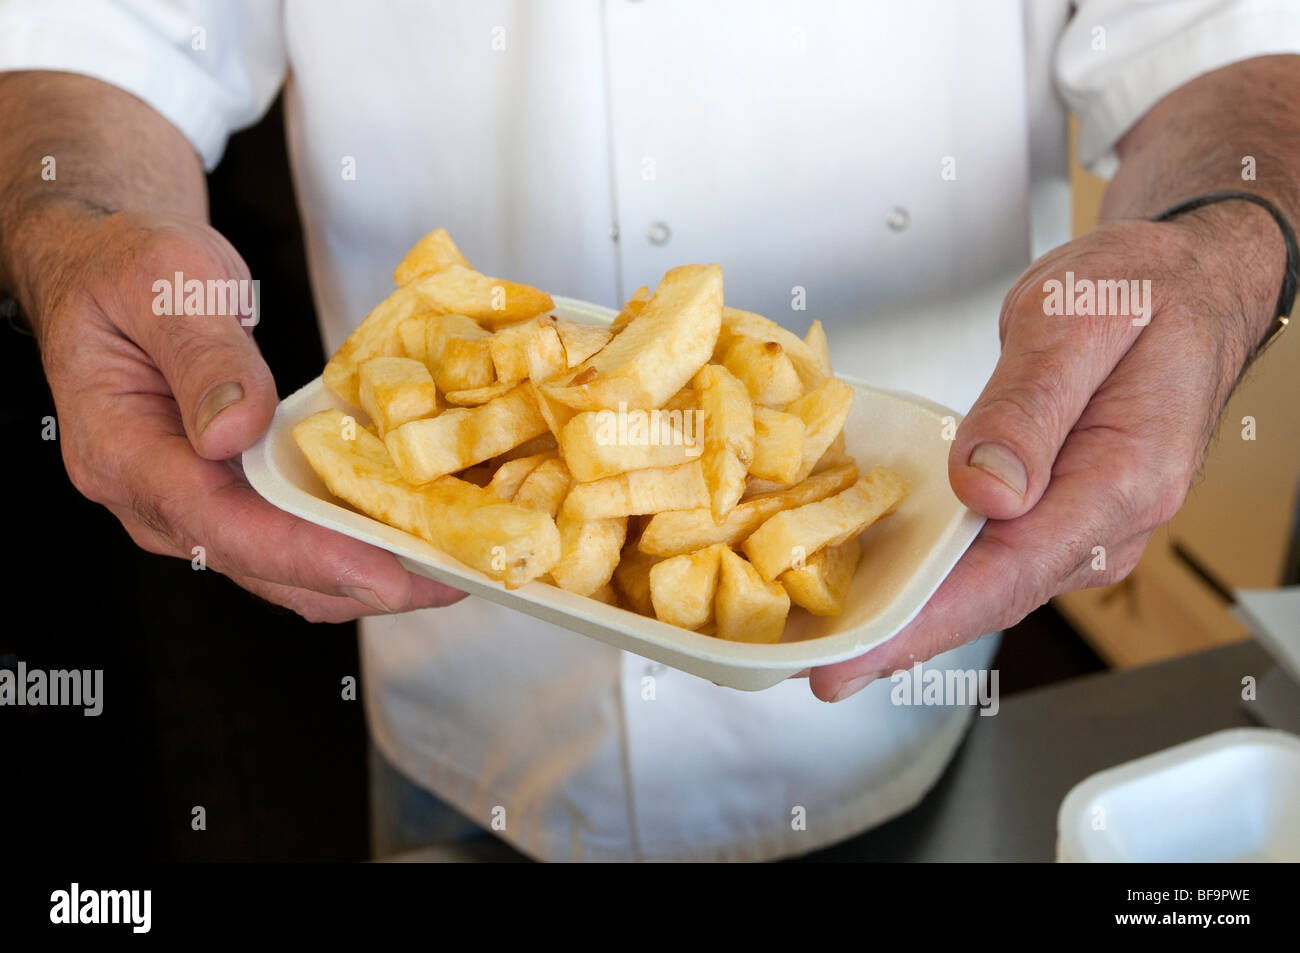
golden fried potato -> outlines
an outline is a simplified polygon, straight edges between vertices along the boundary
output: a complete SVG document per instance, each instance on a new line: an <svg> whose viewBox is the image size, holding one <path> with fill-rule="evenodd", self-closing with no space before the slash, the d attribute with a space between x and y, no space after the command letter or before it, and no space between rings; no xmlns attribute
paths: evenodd
<svg viewBox="0 0 1300 953"><path fill-rule="evenodd" d="M540 412L552 435L557 441L564 427L577 411L553 399L541 386L544 382L552 379L566 367L563 346L556 329L552 327L543 327L529 339L526 349L526 358L529 370L528 383Z"/></svg>
<svg viewBox="0 0 1300 953"><path fill-rule="evenodd" d="M558 587L581 595L590 596L608 585L619 562L626 537L628 520L624 517L585 521L568 519L562 512L556 520L561 539L561 558L551 571L551 577Z"/></svg>
<svg viewBox="0 0 1300 953"><path fill-rule="evenodd" d="M556 459L558 454L554 451L546 451L539 453L503 462L495 471L486 487L503 501L512 501L527 476L544 461Z"/></svg>
<svg viewBox="0 0 1300 953"><path fill-rule="evenodd" d="M443 396L449 405L468 407L479 406L503 395L518 386L518 382L498 382L483 387L445 392Z"/></svg>
<svg viewBox="0 0 1300 953"><path fill-rule="evenodd" d="M544 327L554 328L559 345L558 349L550 342L542 342L542 352L547 356L543 366L554 367L554 373L576 366L602 348L611 337L610 329L576 323L547 314L499 329L493 336L491 351L498 381L518 381L530 376L528 349L533 337Z"/></svg>
<svg viewBox="0 0 1300 953"><path fill-rule="evenodd" d="M492 463L498 466L508 461L520 458L544 453L557 451L558 443L550 432L544 432L493 458Z"/></svg>
<svg viewBox="0 0 1300 953"><path fill-rule="evenodd" d="M356 371L362 363L375 357L390 356L406 356L399 333L399 326L408 319L428 311L428 306L422 294L418 280L397 289L372 309L329 360L322 373L323 382L333 393L354 406L359 406L359 384Z"/></svg>
<svg viewBox="0 0 1300 953"><path fill-rule="evenodd" d="M727 547L721 551L718 586L715 600L716 634L719 638L740 642L769 644L779 642L783 633L791 602L790 598L780 583L764 581L752 565Z"/></svg>
<svg viewBox="0 0 1300 953"><path fill-rule="evenodd" d="M644 306L650 299L651 293L648 287L643 285L638 288L628 300L610 325L611 334L618 334L630 323L632 319L639 315Z"/></svg>
<svg viewBox="0 0 1300 953"><path fill-rule="evenodd" d="M430 314L420 314L404 320L398 325L398 335L403 355L427 364L427 324Z"/></svg>
<svg viewBox="0 0 1300 953"><path fill-rule="evenodd" d="M837 545L856 536L877 520L892 513L907 493L907 485L901 476L883 467L875 467L844 491L819 501L777 513L764 523L745 540L741 548L765 581L774 580L798 561L805 561L823 547Z"/></svg>
<svg viewBox="0 0 1300 953"><path fill-rule="evenodd" d="M723 520L715 522L708 507L672 512L659 512L651 518L639 539L639 548L648 553L664 557L687 553L718 543L735 546L742 542L763 523L779 512L823 499L850 487L858 478L858 469L851 465L826 471L788 488L743 500Z"/></svg>
<svg viewBox="0 0 1300 953"><path fill-rule="evenodd" d="M585 520L656 513L667 510L686 509L708 505L709 499L699 460L674 467L634 470L594 481L574 484L562 508L571 518Z"/></svg>
<svg viewBox="0 0 1300 953"><path fill-rule="evenodd" d="M647 554L637 549L635 545L627 544L623 549L621 559L613 574L613 584L628 608L642 615L653 617L654 611L650 593L650 582L649 575L652 567L660 561L660 557Z"/></svg>
<svg viewBox="0 0 1300 953"><path fill-rule="evenodd" d="M690 554L674 556L656 564L649 570L650 596L655 616L661 621L689 629L698 629L713 620L721 554L726 547L714 545Z"/></svg>
<svg viewBox="0 0 1300 953"><path fill-rule="evenodd" d="M542 462L527 475L513 497L514 503L544 512L554 518L562 505L572 482L569 471L563 461L557 457Z"/></svg>
<svg viewBox="0 0 1300 953"><path fill-rule="evenodd" d="M802 419L805 425L803 456L797 478L802 479L808 476L822 457L841 433L850 411L854 395L853 387L833 376L789 405L785 411Z"/></svg>
<svg viewBox="0 0 1300 953"><path fill-rule="evenodd" d="M820 320L814 320L805 336L805 341L824 375L828 377L833 375L828 339L823 326Z"/></svg>
<svg viewBox="0 0 1300 953"><path fill-rule="evenodd" d="M689 385L684 387L666 401L660 409L665 412L676 411L684 412L688 410L699 410L699 403L694 387ZM683 426L689 429L693 425L683 419ZM674 423L674 428L678 425Z"/></svg>
<svg viewBox="0 0 1300 953"><path fill-rule="evenodd" d="M754 454L755 434L753 406L744 384L723 366L710 364L701 369L693 379L693 385L704 419L704 451L701 460L703 475L710 494L710 506L715 520L722 520L740 500L745 488L745 477Z"/></svg>
<svg viewBox="0 0 1300 953"><path fill-rule="evenodd" d="M394 271L394 281L397 286L402 286L419 277L442 270L452 265L459 265L469 269L469 264L455 244L445 228L438 228L421 238L407 253Z"/></svg>
<svg viewBox="0 0 1300 953"><path fill-rule="evenodd" d="M721 319L722 273L717 265L689 265L670 270L640 314L606 345L576 368L540 388L555 400L579 411L617 408L621 401L630 407L656 409L685 385L708 360L713 351Z"/></svg>
<svg viewBox="0 0 1300 953"><path fill-rule="evenodd" d="M794 603L819 616L836 616L841 615L861 553L858 538L853 537L838 545L827 546L808 557L803 566L791 568L780 574L778 580L785 588Z"/></svg>
<svg viewBox="0 0 1300 953"><path fill-rule="evenodd" d="M536 385L552 380L567 368L567 358L558 330L553 324L539 322L538 327L525 340L525 361L529 380Z"/></svg>
<svg viewBox="0 0 1300 953"><path fill-rule="evenodd" d="M445 393L487 387L494 382L494 370L490 348L492 335L471 318L461 314L430 315L426 321L426 360L439 391Z"/></svg>
<svg viewBox="0 0 1300 953"><path fill-rule="evenodd" d="M803 394L803 386L792 362L778 342L769 340L737 336L723 355L723 365L744 383L755 404L775 408L783 407Z"/></svg>
<svg viewBox="0 0 1300 953"><path fill-rule="evenodd" d="M527 350L530 339L536 334L541 322L548 316L531 318L527 320L499 328L492 336L490 350L497 380L501 382L519 382L529 377Z"/></svg>
<svg viewBox="0 0 1300 953"><path fill-rule="evenodd" d="M549 295L531 288L486 277L461 264L450 264L446 268L412 278L375 306L328 362L322 376L327 387L341 398L355 405L358 401L357 367L365 361L378 356L409 356L399 330L403 322L418 315L433 312L444 315L462 314L489 327L520 321L551 309L554 303ZM492 377L468 382L443 382L431 365L439 390L455 390L491 384Z"/></svg>
<svg viewBox="0 0 1300 953"><path fill-rule="evenodd" d="M417 535L512 587L542 576L561 588L723 639L779 642L792 601L819 615L841 613L858 564L857 533L895 508L908 490L899 476L880 467L863 476L846 450L845 428L854 389L833 376L826 330L815 320L802 339L764 316L724 306L722 270L715 264L671 268L654 290L638 287L608 328L560 319L545 291L484 275L472 268L443 228L416 242L393 272L398 288L370 312L328 362L322 375L329 390L371 416L363 429L341 414L308 418L295 431L300 446L332 491L364 511ZM344 420L357 438L343 440Z"/></svg>
<svg viewBox="0 0 1300 953"><path fill-rule="evenodd" d="M753 419L753 404L743 384L722 365L710 364L702 368L693 379L692 384L699 407L704 414L704 442L706 454L710 448L725 448L734 453L741 463L748 465L753 459L755 439Z"/></svg>
<svg viewBox="0 0 1300 953"><path fill-rule="evenodd" d="M349 428L347 415L331 409L315 414L293 427L293 438L331 493L367 515L419 537L463 563L514 589L552 570L561 556L561 539L553 521L543 513L502 502L487 490L449 476L419 487L410 486L399 473L380 439L361 428ZM344 434L354 432L354 439L345 439Z"/></svg>
<svg viewBox="0 0 1300 953"><path fill-rule="evenodd" d="M856 463L855 459L846 452L846 438L842 429L828 448L821 456L812 470L813 474L820 473L830 468L841 466L848 463Z"/></svg>
<svg viewBox="0 0 1300 953"><path fill-rule="evenodd" d="M612 332L607 328L581 324L561 319L555 319L555 326L564 348L567 368L576 367L603 348L612 337Z"/></svg>
<svg viewBox="0 0 1300 953"><path fill-rule="evenodd" d="M559 447L576 481L585 483L632 470L673 467L698 459L703 448L701 439L694 431L695 417L676 411L650 410L628 410L621 414L608 410L575 413L563 427L559 435Z"/></svg>
<svg viewBox="0 0 1300 953"><path fill-rule="evenodd" d="M409 422L385 435L385 443L400 472L409 482L420 484L460 470L503 453L546 430L546 425L527 386L518 384L512 391L481 406L472 408L450 408L437 417Z"/></svg>
<svg viewBox="0 0 1300 953"><path fill-rule="evenodd" d="M435 384L424 364L411 358L381 357L364 362L359 368L359 400L361 408L368 414L381 437L391 430L409 421L433 416L438 410Z"/></svg>
<svg viewBox="0 0 1300 953"><path fill-rule="evenodd" d="M755 406L754 411L755 446L754 457L748 472L755 477L781 485L789 485L795 482L802 464L805 427L803 420L797 416L765 407Z"/></svg>
<svg viewBox="0 0 1300 953"><path fill-rule="evenodd" d="M760 315L724 306L722 317L722 324L715 353L720 359L733 346L738 338L750 338L762 341L774 341L780 345L796 370L805 391L811 390L822 384L828 376L822 371L819 359L804 341L777 323Z"/></svg>
<svg viewBox="0 0 1300 953"><path fill-rule="evenodd" d="M587 596L594 600L611 606L618 607L619 603L618 594L614 587L611 583L607 583Z"/></svg>
<svg viewBox="0 0 1300 953"><path fill-rule="evenodd" d="M554 302L549 294L529 286L486 276L464 265L452 264L445 268L417 279L405 287L417 288L427 308L445 314L464 314L490 329L519 322L554 309Z"/></svg>

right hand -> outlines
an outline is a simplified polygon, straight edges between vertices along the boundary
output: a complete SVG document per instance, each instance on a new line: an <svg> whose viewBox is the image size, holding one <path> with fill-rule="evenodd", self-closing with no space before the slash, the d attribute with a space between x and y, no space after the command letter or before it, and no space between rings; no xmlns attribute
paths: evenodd
<svg viewBox="0 0 1300 953"><path fill-rule="evenodd" d="M228 576L240 586L311 621L341 622L361 616L448 605L465 594L405 570L392 554L296 518L264 501L247 483L236 457L267 429L278 401L273 379L252 338L237 315L155 315L153 282L183 273L185 279L249 279L248 269L232 246L213 229L199 222L121 212L85 220L71 229L56 263L39 276L41 311L34 321L47 377L57 408L63 459L71 481L83 495L113 511L137 545L151 552L191 560L201 545L207 566Z"/></svg>

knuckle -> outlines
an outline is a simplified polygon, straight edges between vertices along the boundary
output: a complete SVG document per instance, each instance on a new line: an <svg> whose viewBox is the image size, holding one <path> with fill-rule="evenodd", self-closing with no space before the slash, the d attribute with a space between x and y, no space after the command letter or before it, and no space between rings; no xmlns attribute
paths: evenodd
<svg viewBox="0 0 1300 953"><path fill-rule="evenodd" d="M174 498L170 499L160 491L144 470L150 465L145 455L124 462L119 490L124 492L126 505L135 520L162 539L165 544L183 552L188 552L190 547L182 528L184 524L183 515Z"/></svg>
<svg viewBox="0 0 1300 953"><path fill-rule="evenodd" d="M1003 300L999 315L999 339L1004 344L1009 336L1015 323L1023 319L1025 310L1024 303L1028 298L1028 290L1031 285L1022 278L1008 291Z"/></svg>
<svg viewBox="0 0 1300 953"><path fill-rule="evenodd" d="M1142 530L1153 530L1172 520L1181 508L1185 501L1188 489L1188 483L1181 480L1165 480L1160 484L1148 518L1145 522L1152 525L1142 525Z"/></svg>
<svg viewBox="0 0 1300 953"><path fill-rule="evenodd" d="M1125 527L1138 532L1150 532L1170 521L1183 505L1191 479L1185 478L1181 467L1169 466L1152 466L1149 458L1137 453L1117 454L1119 462L1113 471L1111 484L1116 503L1117 514Z"/></svg>
<svg viewBox="0 0 1300 953"><path fill-rule="evenodd" d="M1085 582L1080 588L1104 588L1121 582L1128 577L1137 564L1135 559L1131 564L1126 560L1119 563L1109 562L1104 570L1093 570L1087 573L1084 578Z"/></svg>
<svg viewBox="0 0 1300 953"><path fill-rule="evenodd" d="M358 542L330 533L322 535L320 527L304 520L294 520L287 527L283 552L296 554L292 567L297 584L316 588L325 587L334 590L344 587L366 587L372 584L373 567L366 564L363 558L367 551Z"/></svg>
<svg viewBox="0 0 1300 953"><path fill-rule="evenodd" d="M36 326L36 331L42 364L52 387L61 380L63 368L74 361L85 340L86 317L89 312L86 300L79 295L71 280L51 278L52 288L47 292L49 299Z"/></svg>
<svg viewBox="0 0 1300 953"><path fill-rule="evenodd" d="M92 502L104 504L110 501L104 489L103 483L93 467L88 464L79 453L74 450L69 442L64 442L62 452L65 470L72 485L79 494Z"/></svg>
<svg viewBox="0 0 1300 953"><path fill-rule="evenodd" d="M115 463L111 453L105 451L96 432L79 426L64 426L65 415L60 415L60 444L62 461L70 483L79 494L91 502L103 505L121 503L122 495L115 474Z"/></svg>
<svg viewBox="0 0 1300 953"><path fill-rule="evenodd" d="M159 327L154 339L159 357L165 362L169 375L181 375L170 379L180 398L192 388L199 388L226 378L220 375L242 375L249 356L242 346L245 339L241 336L227 339L206 323L225 319L205 317L169 317L159 319ZM191 395L196 400L201 395L196 392Z"/></svg>
<svg viewBox="0 0 1300 953"><path fill-rule="evenodd" d="M1130 577L1139 564L1145 551L1146 536L1135 543L1126 544L1123 550L1111 554L1104 569L1091 570L1084 575L1085 583L1078 588L1103 588L1121 583Z"/></svg>
<svg viewBox="0 0 1300 953"><path fill-rule="evenodd" d="M159 348L173 366L182 369L194 366L211 354L214 344L210 338L202 333L202 319L177 315L157 318L154 336L155 346Z"/></svg>
<svg viewBox="0 0 1300 953"><path fill-rule="evenodd" d="M1046 441L1045 434L1057 432L1063 425L1064 409L1060 393L1042 382L1046 377L1058 374L1053 366L1045 366L1043 375L1032 381L1020 381L1002 390L987 403L984 410L995 416L1009 417L1011 425L1006 428L1008 438L1020 442L1030 440L1039 445Z"/></svg>
<svg viewBox="0 0 1300 953"><path fill-rule="evenodd" d="M1112 502L1116 515L1123 524L1132 526L1135 521L1143 519L1149 507L1148 502L1153 493L1152 482L1144 466L1138 465L1136 456L1127 453L1117 455L1111 460L1109 478Z"/></svg>
<svg viewBox="0 0 1300 953"><path fill-rule="evenodd" d="M1003 604L1003 610L998 622L998 628L1004 629L1015 625L1055 594L1054 580L1042 560L1026 560L1016 547L1007 541L989 535L985 541L1001 550L999 562L1006 567L1011 579L1009 596Z"/></svg>
<svg viewBox="0 0 1300 953"><path fill-rule="evenodd" d="M134 544L142 550L158 556L176 556L177 552L165 543L161 541L156 534L127 519L119 519Z"/></svg>
<svg viewBox="0 0 1300 953"><path fill-rule="evenodd" d="M1030 613L1048 601L1052 594L1048 588L1042 572L1033 567L1023 567L1017 573L1012 589L1012 596L1005 608L1000 627L1004 629L1016 625Z"/></svg>
<svg viewBox="0 0 1300 953"><path fill-rule="evenodd" d="M173 547L184 549L184 541L165 512L163 503L152 496L130 486L127 489L127 500L130 511L137 521Z"/></svg>
<svg viewBox="0 0 1300 953"><path fill-rule="evenodd" d="M137 262L144 273L169 279L179 270L188 277L209 277L228 274L237 278L247 276L247 267L230 245L214 230L204 230L200 233L181 227L146 223L138 227Z"/></svg>
<svg viewBox="0 0 1300 953"><path fill-rule="evenodd" d="M1131 575L1138 565L1139 557L1135 556L1130 558L1125 558L1119 564L1109 566L1107 570L1101 574L1102 580L1098 585L1107 586L1116 584L1124 581Z"/></svg>

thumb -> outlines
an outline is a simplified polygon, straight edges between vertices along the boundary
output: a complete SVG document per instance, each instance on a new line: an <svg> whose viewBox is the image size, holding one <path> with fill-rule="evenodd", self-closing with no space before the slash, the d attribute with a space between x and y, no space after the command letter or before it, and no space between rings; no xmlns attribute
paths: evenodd
<svg viewBox="0 0 1300 953"><path fill-rule="evenodd" d="M1057 455L1091 399L1123 355L1128 343L1116 335L1096 333L1085 324L1063 327L1038 313L1004 318L1005 335L1002 353L988 384L957 431L949 456L949 476L954 492L968 507L992 519L1013 519L1034 508L1049 483Z"/></svg>
<svg viewBox="0 0 1300 953"><path fill-rule="evenodd" d="M131 307L134 340L146 351L166 380L179 407L188 438L199 456L215 460L228 459L250 446L268 427L278 402L273 377L242 320L253 289L244 269L214 273L198 267L149 280L147 300Z"/></svg>

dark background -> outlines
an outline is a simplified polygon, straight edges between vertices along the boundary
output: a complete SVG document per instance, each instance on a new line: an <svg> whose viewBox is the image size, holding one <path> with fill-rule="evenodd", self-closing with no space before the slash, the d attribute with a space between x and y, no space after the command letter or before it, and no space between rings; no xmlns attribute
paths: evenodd
<svg viewBox="0 0 1300 953"><path fill-rule="evenodd" d="M0 855L12 861L58 858L245 861L358 860L369 857L365 733L361 702L341 699L343 677L360 675L354 625L311 625L246 593L214 572L195 572L189 563L137 551L112 514L78 496L64 474L57 442L41 440L42 418L55 413L32 337L0 323L0 427L9 441L0 481L7 519L6 575L14 584L0 638L0 667L104 669L104 714L88 719L77 709L0 707L0 819L5 827ZM254 277L275 275L263 285L263 315L256 337L284 396L318 375L325 359L314 317L278 102L260 125L236 136L209 182L213 223L243 253ZM1105 667L1053 610L1044 607L1008 633L996 662L1004 695ZM207 831L191 830L191 810L198 804L206 809Z"/></svg>

